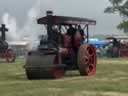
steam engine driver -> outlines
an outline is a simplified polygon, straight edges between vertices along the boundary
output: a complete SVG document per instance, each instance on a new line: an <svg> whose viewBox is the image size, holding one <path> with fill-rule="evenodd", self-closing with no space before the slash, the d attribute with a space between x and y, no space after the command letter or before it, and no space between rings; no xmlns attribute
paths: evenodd
<svg viewBox="0 0 128 96"><path fill-rule="evenodd" d="M86 37L84 33L84 30L80 27L82 26L78 25L78 31L80 32L80 36L81 35L83 40L85 40L85 36Z"/></svg>
<svg viewBox="0 0 128 96"><path fill-rule="evenodd" d="M61 53L64 54L70 54L72 50L76 49L74 50L78 51L77 50L80 46L85 38L85 35L83 30L79 24L78 27L79 28L75 28L71 25L69 25L69 30L68 28L67 32L64 37L64 48L60 48Z"/></svg>

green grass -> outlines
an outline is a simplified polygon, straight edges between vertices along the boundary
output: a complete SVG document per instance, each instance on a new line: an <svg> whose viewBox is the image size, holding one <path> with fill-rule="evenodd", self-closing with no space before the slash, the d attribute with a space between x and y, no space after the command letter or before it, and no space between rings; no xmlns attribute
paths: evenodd
<svg viewBox="0 0 128 96"><path fill-rule="evenodd" d="M80 76L78 71L67 72L65 76L61 79L57 80L36 80L32 81L28 80L27 79L25 75L24 68L23 70L24 61L19 59L13 64L8 64L4 63L0 64L0 96L128 96L128 59L124 59L118 58L120 59L102 59L98 60L97 68L97 72L95 76L87 77L82 77Z"/></svg>

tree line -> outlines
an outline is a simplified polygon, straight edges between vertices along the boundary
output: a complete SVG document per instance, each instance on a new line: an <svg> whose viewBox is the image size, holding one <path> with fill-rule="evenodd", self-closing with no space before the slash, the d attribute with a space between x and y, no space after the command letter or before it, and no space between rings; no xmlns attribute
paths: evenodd
<svg viewBox="0 0 128 96"><path fill-rule="evenodd" d="M112 4L111 5L107 7L104 11L106 13L110 13L108 14L115 13L119 13L119 14L123 19L117 27L118 29L122 30L126 33L128 33L128 0L110 0L108 1Z"/></svg>

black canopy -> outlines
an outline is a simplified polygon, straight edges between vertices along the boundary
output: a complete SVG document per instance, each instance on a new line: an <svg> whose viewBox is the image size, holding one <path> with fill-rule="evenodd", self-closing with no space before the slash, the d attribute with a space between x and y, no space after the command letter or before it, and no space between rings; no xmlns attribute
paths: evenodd
<svg viewBox="0 0 128 96"><path fill-rule="evenodd" d="M60 16L51 16L53 24L57 25L61 24L62 25L70 25L68 24L76 25L80 24L91 25L96 25L96 21L94 20L89 19L85 18L74 17ZM38 24L47 24L48 18L48 16L44 16L46 17L39 18L37 21Z"/></svg>

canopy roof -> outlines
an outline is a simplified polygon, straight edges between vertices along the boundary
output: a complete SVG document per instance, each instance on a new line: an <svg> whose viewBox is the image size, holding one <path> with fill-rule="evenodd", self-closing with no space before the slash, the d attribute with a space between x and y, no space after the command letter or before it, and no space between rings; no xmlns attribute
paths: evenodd
<svg viewBox="0 0 128 96"><path fill-rule="evenodd" d="M96 25L96 21L94 20L89 19L85 18L74 17L60 16L51 16L53 24L57 25L61 24L59 25L70 25L68 24L75 25L81 24L90 25ZM44 16L46 17L39 18L37 21L38 24L47 24L48 18L48 16Z"/></svg>

